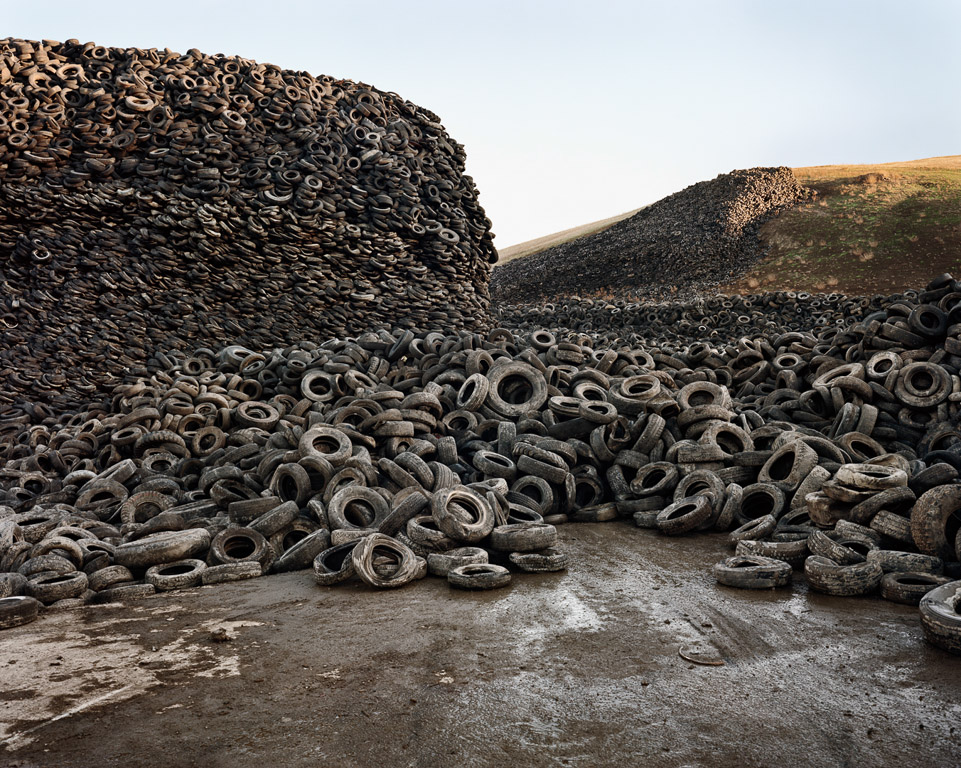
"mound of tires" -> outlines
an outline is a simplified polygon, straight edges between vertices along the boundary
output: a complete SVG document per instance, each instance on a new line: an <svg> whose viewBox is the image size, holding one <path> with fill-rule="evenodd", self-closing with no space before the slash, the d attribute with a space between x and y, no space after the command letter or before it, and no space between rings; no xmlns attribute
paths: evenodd
<svg viewBox="0 0 961 768"><path fill-rule="evenodd" d="M810 588L834 595L880 594L910 604L961 575L961 428L961 284L944 274L923 290L875 302L835 298L839 323L803 331L777 327L785 308L758 300L753 309L773 326L767 335L660 345L633 343L595 324L561 334L532 326L495 329L487 334L393 331L257 351L239 346L169 355L166 369L115 392L111 403L37 421L12 413L0 422L3 467L0 476L0 597L27 595L51 606L65 607L311 567L320 586L357 578L376 588L395 588L432 573L466 589L505 586L511 573L554 571L570 566L555 530L562 523L626 520L671 536L726 531L736 553L715 570L721 584L762 588L785 586L802 569ZM950 649L954 630L943 599L932 610L929 637Z"/></svg>
<svg viewBox="0 0 961 768"><path fill-rule="evenodd" d="M491 280L491 292L496 302L519 303L608 294L619 297L690 296L741 276L764 255L757 231L765 220L806 197L806 193L788 167L737 170L691 186L657 202L602 231L564 243L528 257L515 259L494 269Z"/></svg>
<svg viewBox="0 0 961 768"><path fill-rule="evenodd" d="M241 58L155 50L107 48L90 43L3 39L0 48L0 404L21 400L65 410L107 395L123 380L165 367L156 352L240 343L257 349L390 327L487 329L489 264L497 258L472 178L464 174L465 153L428 110L364 84L286 70Z"/></svg>

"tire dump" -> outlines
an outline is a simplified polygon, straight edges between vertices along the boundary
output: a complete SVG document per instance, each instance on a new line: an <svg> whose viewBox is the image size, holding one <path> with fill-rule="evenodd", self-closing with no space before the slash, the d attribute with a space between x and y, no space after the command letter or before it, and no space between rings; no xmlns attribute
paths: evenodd
<svg viewBox="0 0 961 768"><path fill-rule="evenodd" d="M750 169L707 183L719 200L699 209L681 192L610 235L609 261L624 227L654 222L634 264L643 275L656 274L657 258L706 265L690 279L690 297L598 300L540 294L522 266L497 268L495 304L488 291L496 250L461 148L428 110L364 84L284 70L237 57L6 39L0 42L0 302L0 629L24 624L42 613L299 570L324 588L357 578L374 588L397 588L431 575L464 589L500 589L524 574L577 568L558 544L557 525L607 521L626 537L636 525L670 535L725 534L733 552L712 571L721 588L783 589L797 579L828 595L870 595L919 606L921 631L936 646L961 654L961 282L946 274L894 295L859 297L779 291L743 297L699 292L759 255L743 244L761 217L802 197L790 169ZM560 270L575 288L579 274Z"/></svg>

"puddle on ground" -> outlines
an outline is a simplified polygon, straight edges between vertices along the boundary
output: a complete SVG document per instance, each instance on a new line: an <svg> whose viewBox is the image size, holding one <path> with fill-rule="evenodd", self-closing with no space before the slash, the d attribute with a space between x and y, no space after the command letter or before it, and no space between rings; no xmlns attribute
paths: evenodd
<svg viewBox="0 0 961 768"><path fill-rule="evenodd" d="M132 698L161 683L160 674L188 670L198 677L224 677L240 675L240 657L222 643L211 642L212 633L222 629L231 640L242 627L260 626L263 622L208 619L181 630L174 641L155 646L149 645L150 631L131 632L131 622L142 621L144 617L117 617L97 615L84 626L76 627L76 614L50 617L0 637L0 689L8 694L0 703L0 748L15 750L32 743L35 733L48 724L92 708ZM154 617L183 611L177 606L167 606L160 609L140 612ZM63 633L51 636L52 622L60 622L64 628Z"/></svg>

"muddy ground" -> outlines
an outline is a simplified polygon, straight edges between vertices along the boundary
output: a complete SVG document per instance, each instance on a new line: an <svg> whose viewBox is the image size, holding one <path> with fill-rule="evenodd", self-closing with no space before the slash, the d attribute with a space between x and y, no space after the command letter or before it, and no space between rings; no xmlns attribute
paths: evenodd
<svg viewBox="0 0 961 768"><path fill-rule="evenodd" d="M93 767L180 766L555 766L742 766L957 765L961 757L961 660L925 643L915 609L872 598L831 598L808 592L805 586L759 594L716 586L709 567L729 551L722 536L670 539L620 523L562 526L561 536L574 561L567 574L516 575L511 588L489 593L458 593L433 577L395 592L376 592L357 584L320 589L305 572L162 595L121 607L91 607L46 615L30 625L0 633L0 765ZM210 634L222 627L232 639L214 643Z"/></svg>

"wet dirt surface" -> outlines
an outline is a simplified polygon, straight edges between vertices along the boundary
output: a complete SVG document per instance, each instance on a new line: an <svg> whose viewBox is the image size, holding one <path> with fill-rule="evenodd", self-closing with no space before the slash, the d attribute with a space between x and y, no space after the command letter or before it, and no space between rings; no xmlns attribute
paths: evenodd
<svg viewBox="0 0 961 768"><path fill-rule="evenodd" d="M106 606L46 614L35 623L0 633L0 766L93 766L186 766L337 766L595 766L649 764L660 766L880 765L955 766L961 755L961 659L929 646L922 637L916 609L873 598L832 598L807 592L802 576L791 590L757 593L716 586L709 566L730 552L722 535L673 540L619 523L563 526L559 532L575 566L566 574L515 575L511 588L487 593L454 592L441 579L429 578L396 592L376 592L356 583L323 589L314 584L309 571L163 595L122 606ZM222 627L229 640L213 641Z"/></svg>

